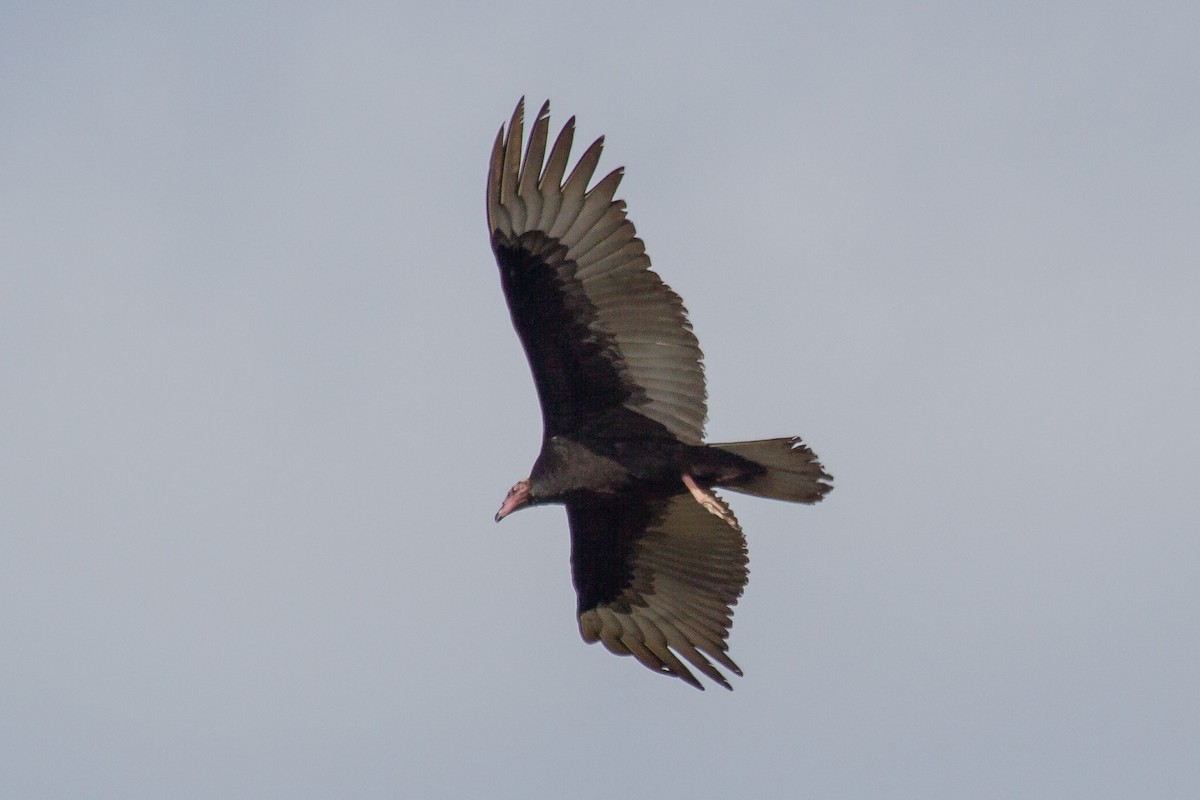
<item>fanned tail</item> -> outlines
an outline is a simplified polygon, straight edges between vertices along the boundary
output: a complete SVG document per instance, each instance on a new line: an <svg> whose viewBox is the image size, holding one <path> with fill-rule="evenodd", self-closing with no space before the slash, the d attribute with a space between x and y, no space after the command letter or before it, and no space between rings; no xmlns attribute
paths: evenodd
<svg viewBox="0 0 1200 800"><path fill-rule="evenodd" d="M813 451L803 443L799 437L780 438L728 443L715 443L709 445L753 462L764 468L765 472L748 479L721 485L733 491L768 498L803 503L816 503L832 489L832 476L825 472Z"/></svg>

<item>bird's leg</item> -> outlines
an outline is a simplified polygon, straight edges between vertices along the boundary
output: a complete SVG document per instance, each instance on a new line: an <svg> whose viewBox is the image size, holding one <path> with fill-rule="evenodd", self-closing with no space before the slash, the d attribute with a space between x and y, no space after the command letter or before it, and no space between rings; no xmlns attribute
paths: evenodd
<svg viewBox="0 0 1200 800"><path fill-rule="evenodd" d="M705 509L736 529L740 527L730 508L712 493L698 485L690 475L684 473L681 478L695 500Z"/></svg>

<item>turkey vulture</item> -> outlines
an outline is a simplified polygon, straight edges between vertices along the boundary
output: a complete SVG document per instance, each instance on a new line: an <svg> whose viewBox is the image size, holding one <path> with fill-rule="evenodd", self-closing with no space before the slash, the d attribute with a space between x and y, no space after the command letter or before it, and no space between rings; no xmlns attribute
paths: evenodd
<svg viewBox="0 0 1200 800"><path fill-rule="evenodd" d="M601 153L603 136L588 147L568 176L566 170L574 133L574 118L569 119L546 156L549 102L538 112L522 159L524 100L520 101L506 130L502 124L492 151L486 193L488 227L510 313L533 373L544 424L542 447L529 476L512 487L495 517L496 522L523 507L552 503L565 504L571 535L571 567L578 600L578 625L585 643L600 641L616 655L632 655L649 668L704 688L683 661L729 690L733 687L714 663L739 676L742 670L726 654L732 611L748 579L746 542L731 508L713 492L713 487L792 502L815 503L833 487L813 452L796 437L705 445L706 394L701 352L681 300L650 268L650 261L621 200L613 199L623 173L620 167L588 188Z"/></svg>

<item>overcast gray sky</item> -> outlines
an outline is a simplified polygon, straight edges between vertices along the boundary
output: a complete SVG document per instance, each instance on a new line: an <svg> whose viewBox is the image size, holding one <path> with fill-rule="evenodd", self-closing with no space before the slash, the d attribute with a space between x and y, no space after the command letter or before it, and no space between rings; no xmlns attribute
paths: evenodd
<svg viewBox="0 0 1200 800"><path fill-rule="evenodd" d="M1200 5L1183 3L475 4L3 4L0 53L0 796L17 798L452 797L1193 798L1200 781L1200 321ZM750 540L751 582L736 612L731 653L747 672L731 692L699 692L579 641L562 509L527 510L496 527L491 515L537 453L541 426L532 383L505 309L484 226L483 189L491 140L519 97L552 100L553 127L578 114L580 143L607 134L601 170L626 165L622 194L659 273L684 297L706 356L713 440L802 434L836 478L835 492L815 508L730 496Z"/></svg>

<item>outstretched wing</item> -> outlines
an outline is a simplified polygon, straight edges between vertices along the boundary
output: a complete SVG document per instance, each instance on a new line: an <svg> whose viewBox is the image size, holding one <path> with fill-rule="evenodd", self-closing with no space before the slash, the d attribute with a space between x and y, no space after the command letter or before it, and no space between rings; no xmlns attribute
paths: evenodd
<svg viewBox="0 0 1200 800"><path fill-rule="evenodd" d="M587 643L602 642L613 654L634 656L651 670L679 677L697 688L704 688L683 662L688 663L727 689L733 688L712 661L740 677L741 669L727 656L727 640L733 609L748 579L746 545L739 527L727 523L702 508L689 494L658 500L626 495L591 505L567 504L572 544L572 571L578 598L578 616L581 635Z"/></svg>
<svg viewBox="0 0 1200 800"><path fill-rule="evenodd" d="M506 132L502 125L493 148L487 188L487 220L511 316L533 371L547 434L567 433L598 415L622 406L660 423L686 443L701 442L707 405L701 355L681 300L649 267L650 261L632 223L626 218L624 201L612 200L623 173L618 168L587 189L601 154L603 138L596 140L584 153L568 177L564 177L574 133L574 117L566 123L542 166L549 134L548 102L542 106L532 126L528 145L522 161L523 99L516 107Z"/></svg>

